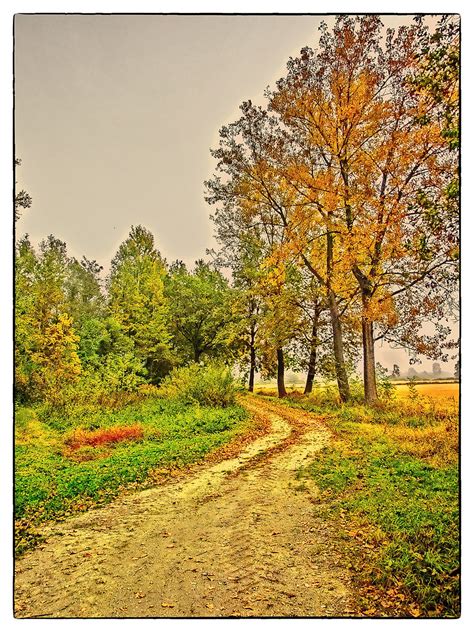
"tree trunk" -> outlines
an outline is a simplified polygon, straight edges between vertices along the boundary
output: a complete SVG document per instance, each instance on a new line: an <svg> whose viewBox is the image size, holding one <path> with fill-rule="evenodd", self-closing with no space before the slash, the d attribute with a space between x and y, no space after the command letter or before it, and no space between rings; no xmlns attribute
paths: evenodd
<svg viewBox="0 0 474 632"><path fill-rule="evenodd" d="M350 398L350 388L345 365L343 347L342 330L337 302L333 291L329 289L328 294L328 299L333 336L333 348L334 352L336 376L340 398L342 402L347 402Z"/></svg>
<svg viewBox="0 0 474 632"><path fill-rule="evenodd" d="M309 360L307 377L305 387L304 394L309 394L312 392L314 379L315 375L316 355L316 350L313 345L311 348Z"/></svg>
<svg viewBox="0 0 474 632"><path fill-rule="evenodd" d="M376 381L374 340L373 331L373 321L368 319L366 316L368 306L373 290L370 280L358 267L354 267L353 272L359 284L361 290L363 311L361 324L362 326L363 348L363 367L365 403L370 404L378 400Z"/></svg>
<svg viewBox="0 0 474 632"><path fill-rule="evenodd" d="M285 387L284 378L284 370L285 372L284 364L284 360L283 351L280 347L277 351L277 363L278 361L277 374L278 397L281 398L287 395Z"/></svg>
<svg viewBox="0 0 474 632"><path fill-rule="evenodd" d="M197 363L199 363L202 351L198 348L194 348L194 361Z"/></svg>
<svg viewBox="0 0 474 632"><path fill-rule="evenodd" d="M378 400L376 383L375 360L373 328L373 323L364 316L362 316L363 353L363 367L365 403L370 404Z"/></svg>
<svg viewBox="0 0 474 632"><path fill-rule="evenodd" d="M253 331L251 336L250 357L250 367L249 380L249 384L248 388L249 392L254 392L254 384L256 364L256 355L254 341L255 336Z"/></svg>
<svg viewBox="0 0 474 632"><path fill-rule="evenodd" d="M333 254L333 234L328 230L326 235L327 247L326 259L327 277L327 295L330 313L333 336L333 344L335 363L335 370L339 393L342 402L347 402L350 398L350 389L344 359L342 332L339 311L335 294L332 288Z"/></svg>
<svg viewBox="0 0 474 632"><path fill-rule="evenodd" d="M308 370L306 383L305 387L304 394L309 394L312 392L314 379L315 376L316 360L317 355L316 350L316 345L317 325L320 313L319 304L315 304L312 327L310 349L310 353L308 365Z"/></svg>

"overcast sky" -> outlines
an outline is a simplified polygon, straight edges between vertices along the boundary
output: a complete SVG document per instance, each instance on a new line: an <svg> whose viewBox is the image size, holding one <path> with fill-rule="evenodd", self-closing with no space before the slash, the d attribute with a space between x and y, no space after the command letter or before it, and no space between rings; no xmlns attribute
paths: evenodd
<svg viewBox="0 0 474 632"><path fill-rule="evenodd" d="M203 199L203 181L211 176L214 165L208 149L217 145L219 127L236 119L240 102L249 99L261 101L263 90L284 74L286 61L305 45L317 45L319 16L171 16L17 15L15 22L15 126L16 156L23 161L17 173L18 186L27 190L33 198L33 207L25 211L17 226L17 236L27 232L35 244L50 233L66 242L70 255L95 259L106 268L119 245L126 238L131 225L143 224L154 233L158 248L169 261L180 258L190 265L214 245L210 209ZM381 349L378 356L385 365L397 362L406 368L408 359L403 352ZM407 17L383 17L391 26L412 21ZM323 17L331 25L334 18Z"/></svg>

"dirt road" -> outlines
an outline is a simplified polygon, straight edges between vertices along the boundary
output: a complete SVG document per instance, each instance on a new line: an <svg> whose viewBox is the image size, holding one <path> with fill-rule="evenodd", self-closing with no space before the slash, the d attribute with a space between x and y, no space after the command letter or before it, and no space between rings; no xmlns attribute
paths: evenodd
<svg viewBox="0 0 474 632"><path fill-rule="evenodd" d="M312 460L331 439L329 431L317 417L248 396L244 403L252 412L271 419L271 431L246 447L237 457L200 468L187 478L123 497L105 507L72 518L48 528L46 544L23 557L16 564L16 617L206 617L239 616L245 617L342 616L351 614L352 592L349 574L335 545L338 536L335 526L324 521L313 501L319 490L308 481L297 479L298 469Z"/></svg>

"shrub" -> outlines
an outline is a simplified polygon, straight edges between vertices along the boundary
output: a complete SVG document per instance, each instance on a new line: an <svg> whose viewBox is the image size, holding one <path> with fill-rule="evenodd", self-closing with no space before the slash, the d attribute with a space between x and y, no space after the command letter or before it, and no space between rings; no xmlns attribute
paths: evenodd
<svg viewBox="0 0 474 632"><path fill-rule="evenodd" d="M169 376L164 379L160 388L160 392L163 397L180 401L184 403L197 403L207 406L225 407L234 404L237 387L229 368L217 363L213 363L205 366L194 364L174 369Z"/></svg>

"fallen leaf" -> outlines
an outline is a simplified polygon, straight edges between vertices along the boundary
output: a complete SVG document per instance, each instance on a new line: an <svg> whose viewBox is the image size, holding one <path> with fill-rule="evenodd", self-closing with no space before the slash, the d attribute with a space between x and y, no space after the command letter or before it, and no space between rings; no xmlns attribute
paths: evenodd
<svg viewBox="0 0 474 632"><path fill-rule="evenodd" d="M210 609L208 610L212 610L214 609L214 605L211 603L207 603L206 606L206 608Z"/></svg>
<svg viewBox="0 0 474 632"><path fill-rule="evenodd" d="M160 605L164 608L174 608L176 604L164 602Z"/></svg>
<svg viewBox="0 0 474 632"><path fill-rule="evenodd" d="M146 595L140 592L138 592L135 594L135 598L140 599L144 598L145 596Z"/></svg>

